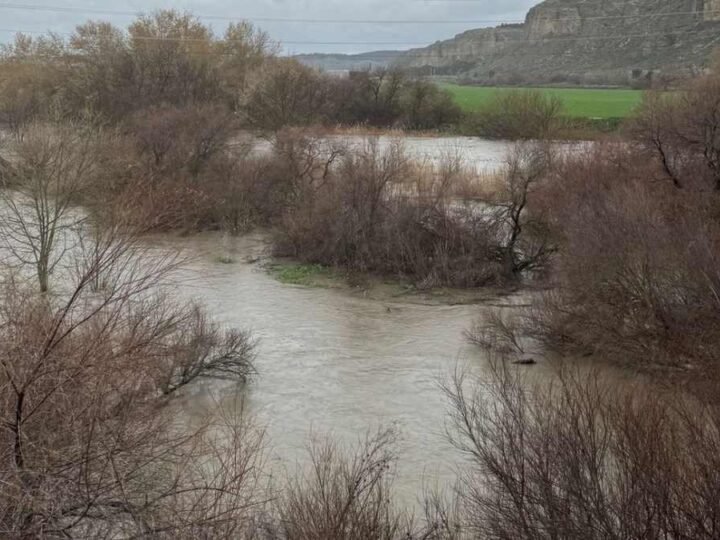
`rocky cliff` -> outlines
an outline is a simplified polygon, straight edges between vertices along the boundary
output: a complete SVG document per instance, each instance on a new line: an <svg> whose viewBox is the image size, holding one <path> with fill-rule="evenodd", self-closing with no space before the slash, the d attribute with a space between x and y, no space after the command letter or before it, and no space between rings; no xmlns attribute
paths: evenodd
<svg viewBox="0 0 720 540"><path fill-rule="evenodd" d="M523 24L467 31L449 40L406 52L397 61L404 66L435 75L452 75L476 81L503 83L536 83L623 84L647 81L654 77L670 76L699 70L705 67L714 48L720 46L720 0L546 0L529 11Z"/></svg>

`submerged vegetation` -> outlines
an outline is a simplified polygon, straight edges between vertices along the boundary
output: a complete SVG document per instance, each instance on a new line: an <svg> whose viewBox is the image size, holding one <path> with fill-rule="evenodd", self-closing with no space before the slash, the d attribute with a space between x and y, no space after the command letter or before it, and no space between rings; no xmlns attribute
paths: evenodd
<svg viewBox="0 0 720 540"><path fill-rule="evenodd" d="M9 130L0 162L1 199L0 404L0 535L15 538L172 538L361 539L717 538L720 519L720 424L719 420L720 272L720 74L711 71L674 94L647 94L624 137L558 154L548 140L558 133L562 105L535 92L501 95L482 121L494 136L543 140L519 143L498 172L483 175L453 154L435 163L410 159L399 141L384 146L372 137L356 148L324 134L323 123L437 129L458 122L458 110L444 91L390 69L337 80L275 55L271 39L248 24L232 24L221 37L191 16L161 12L135 20L125 33L105 23L82 24L70 39L23 37L4 49L0 63L0 118ZM142 241L146 232L218 229L236 235L258 226L272 229L274 252L297 261L274 269L282 283L306 284L327 276L376 274L411 281L416 288L544 285L511 318L487 317L469 337L491 357L489 381L457 373L444 388L451 407L450 440L466 456L455 492L425 494L423 516L413 519L397 504L392 484L396 456L393 431L372 433L354 450L320 439L311 447L309 467L296 476L269 479L261 432L240 410L219 410L193 427L177 420L170 397L203 379L225 379L233 385L255 377L253 335L215 322L201 305L177 303L166 280L182 262L174 253L151 249ZM551 383L538 385L509 363L532 348L533 355L564 357ZM611 361L648 378L628 387L608 384L586 363ZM579 355L587 360L582 370L571 364Z"/></svg>

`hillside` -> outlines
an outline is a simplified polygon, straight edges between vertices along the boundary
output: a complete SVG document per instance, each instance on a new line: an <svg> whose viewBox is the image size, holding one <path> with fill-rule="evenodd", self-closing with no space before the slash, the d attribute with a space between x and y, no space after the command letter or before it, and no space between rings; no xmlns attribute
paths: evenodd
<svg viewBox="0 0 720 540"><path fill-rule="evenodd" d="M473 81L500 84L529 83L620 84L643 84L654 78L666 78L697 71L705 66L714 48L720 45L720 0L596 0L589 2L582 0L546 0L529 11L523 24L505 25L499 27L470 30L448 40L398 54L396 63L424 74L452 76ZM393 57L388 52L376 54L386 58ZM373 52L364 57L374 57Z"/></svg>

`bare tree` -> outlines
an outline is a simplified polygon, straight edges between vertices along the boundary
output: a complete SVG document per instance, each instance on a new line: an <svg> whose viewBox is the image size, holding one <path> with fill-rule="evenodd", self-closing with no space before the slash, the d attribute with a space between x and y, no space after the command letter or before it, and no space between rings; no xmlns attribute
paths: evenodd
<svg viewBox="0 0 720 540"><path fill-rule="evenodd" d="M504 267L506 276L518 276L524 272L541 268L545 266L554 249L545 223L541 216L533 216L530 210L530 199L540 183L551 170L552 150L545 145L521 144L514 149L507 162L500 191L488 202L491 207L490 216L501 225L501 236L496 251L496 256Z"/></svg>
<svg viewBox="0 0 720 540"><path fill-rule="evenodd" d="M14 161L10 174L3 175L0 196L3 207L0 217L0 230L3 236L4 248L10 259L10 264L33 265L41 292L48 292L50 277L65 254L71 247L72 231L83 223L83 214L74 211L74 205L78 203L83 190L96 172L95 147L98 136L86 127L74 125L58 127L41 126L35 123L14 149Z"/></svg>
<svg viewBox="0 0 720 540"><path fill-rule="evenodd" d="M192 318L185 309L168 302L157 289L177 263L176 255L147 248L132 231L118 224L93 235L92 251L66 256L73 261L64 287L55 295L38 295L15 280L7 281L0 307L0 481L4 485L0 498L0 533L13 537L184 537L214 535L231 537L239 533L249 508L254 505L259 478L260 439L246 423L229 421L186 430L173 421L174 411L159 401L162 380L176 381L171 375L188 366L189 356L204 362L207 357L188 346L167 351L167 341L176 339ZM203 371L197 369L183 376L183 383Z"/></svg>

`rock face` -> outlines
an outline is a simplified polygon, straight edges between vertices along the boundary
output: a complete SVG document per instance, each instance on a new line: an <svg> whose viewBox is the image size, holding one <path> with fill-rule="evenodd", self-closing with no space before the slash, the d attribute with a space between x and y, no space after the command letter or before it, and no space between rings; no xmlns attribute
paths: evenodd
<svg viewBox="0 0 720 540"><path fill-rule="evenodd" d="M534 83L621 84L649 82L650 78L685 74L703 69L715 47L720 47L720 0L547 0L530 9L524 23L469 31L425 48L411 50L399 57L398 64L434 75L452 75L480 82L501 83Z"/></svg>

